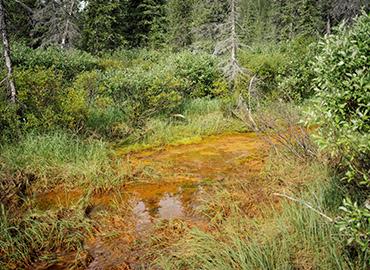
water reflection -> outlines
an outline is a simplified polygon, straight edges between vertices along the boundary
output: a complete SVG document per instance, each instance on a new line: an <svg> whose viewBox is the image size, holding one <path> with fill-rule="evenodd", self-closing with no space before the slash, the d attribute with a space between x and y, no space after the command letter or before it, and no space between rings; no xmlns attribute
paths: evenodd
<svg viewBox="0 0 370 270"><path fill-rule="evenodd" d="M136 199L132 200L133 206L133 212L136 218L137 222L137 226L136 227L137 231L142 231L148 228L152 224L154 219L170 220L180 218L185 218L190 211L193 206L193 202L195 199L195 194L199 187L193 188L184 188L179 187L176 193L168 192L164 192L148 198L140 198L140 194L136 194Z"/></svg>
<svg viewBox="0 0 370 270"><path fill-rule="evenodd" d="M158 215L160 219L170 219L179 218L184 216L183 206L179 196L173 196L169 194L165 194L165 196L160 200L159 204Z"/></svg>
<svg viewBox="0 0 370 270"><path fill-rule="evenodd" d="M144 202L143 201L139 201L133 208L133 212L136 217L137 222L136 226L136 230L139 231L145 230L152 223L152 219L150 215Z"/></svg>

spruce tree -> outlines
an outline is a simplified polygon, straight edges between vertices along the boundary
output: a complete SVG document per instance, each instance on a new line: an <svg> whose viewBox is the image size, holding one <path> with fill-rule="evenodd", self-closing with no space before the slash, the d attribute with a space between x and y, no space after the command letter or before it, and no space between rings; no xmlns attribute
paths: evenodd
<svg viewBox="0 0 370 270"><path fill-rule="evenodd" d="M192 24L192 14L194 6L194 0L169 0L167 6L167 11L169 23L169 36L171 44L177 48L181 47L185 47L191 45L193 41Z"/></svg>
<svg viewBox="0 0 370 270"><path fill-rule="evenodd" d="M26 41L28 44L32 38L31 30L33 29L35 22L33 18L32 18L34 11L36 7L36 1L32 0L16 0L12 1L4 1L4 7L6 11L6 18L8 22L8 31L9 35L15 39Z"/></svg>
<svg viewBox="0 0 370 270"><path fill-rule="evenodd" d="M319 5L317 0L273 0L273 5L275 14L274 17L274 22L277 28L278 36L278 40L291 39L298 35L318 35L323 28L324 24L321 18L321 14Z"/></svg>
<svg viewBox="0 0 370 270"><path fill-rule="evenodd" d="M158 23L163 21L165 0L140 0L142 1L128 0L125 8L127 17L125 18L126 26L124 32L129 47L142 47L148 44L149 39L153 31L160 31Z"/></svg>
<svg viewBox="0 0 370 270"><path fill-rule="evenodd" d="M127 17L125 7L126 1L104 0L90 0L83 11L83 32L82 47L88 51L96 53L102 50L113 49L125 45L126 41L124 34L124 30L127 25L125 18Z"/></svg>
<svg viewBox="0 0 370 270"><path fill-rule="evenodd" d="M228 1L222 0L207 0L203 1L195 1L194 6L192 12L192 25L193 43L192 47L195 49L205 49L211 52L214 50L216 44L220 39L222 35L222 27L225 23L227 19L229 6Z"/></svg>

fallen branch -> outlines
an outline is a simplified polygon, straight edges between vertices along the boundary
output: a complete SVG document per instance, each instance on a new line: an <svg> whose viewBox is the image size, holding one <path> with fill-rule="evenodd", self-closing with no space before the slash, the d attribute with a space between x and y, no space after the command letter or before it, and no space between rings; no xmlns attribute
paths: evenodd
<svg viewBox="0 0 370 270"><path fill-rule="evenodd" d="M285 194L275 193L274 194L275 196L282 197L286 198L292 201L297 202L303 205L320 215L328 220L328 221L333 222L335 221L330 217L321 212L302 200L298 199L296 199Z"/></svg>

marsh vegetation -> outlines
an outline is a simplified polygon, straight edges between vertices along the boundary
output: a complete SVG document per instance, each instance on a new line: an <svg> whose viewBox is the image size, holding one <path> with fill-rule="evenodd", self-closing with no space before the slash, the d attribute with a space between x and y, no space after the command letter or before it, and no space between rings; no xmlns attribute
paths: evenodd
<svg viewBox="0 0 370 270"><path fill-rule="evenodd" d="M233 0L226 1L168 0L142 1L58 0L44 1L26 0L0 1L0 29L2 33L4 62L0 66L0 269L323 269L369 269L370 263L370 146L369 7L367 1L321 1Z"/></svg>

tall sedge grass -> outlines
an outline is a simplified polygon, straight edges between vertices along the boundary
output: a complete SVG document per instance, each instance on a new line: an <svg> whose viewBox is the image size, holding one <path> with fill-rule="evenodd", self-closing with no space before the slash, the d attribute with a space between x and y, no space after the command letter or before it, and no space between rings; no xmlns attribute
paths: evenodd
<svg viewBox="0 0 370 270"><path fill-rule="evenodd" d="M1 172L11 177L28 176L32 175L37 182L35 183L38 187L49 188L61 184L72 187L79 186L86 186L98 189L113 184L124 177L118 174L122 172L114 172L112 162L110 158L110 151L108 147L104 142L97 140L89 140L87 141L64 132L56 132L42 135L32 133L26 134L22 140L16 144L2 146L0 156Z"/></svg>
<svg viewBox="0 0 370 270"><path fill-rule="evenodd" d="M222 270L233 269L338 269L367 269L354 264L348 265L342 239L334 225L330 223L311 210L294 203L283 202L281 211L277 210L273 216L263 221L251 220L244 216L241 211L232 211L222 220L216 219L217 223L212 225L214 229L208 232L197 229L192 229L185 238L172 247L173 252L169 254L162 254L159 258L157 263L164 269L218 269ZM326 190L332 188L327 184L320 182L308 187L304 193L295 195L309 202L319 209L325 211ZM233 200L225 201L224 195L222 205L234 205L234 209L238 207Z"/></svg>
<svg viewBox="0 0 370 270"><path fill-rule="evenodd" d="M20 218L6 211L3 205L0 203L0 269L35 269L34 265L56 263L59 256L66 256L74 253L75 259L69 262L72 264L83 263L82 259L84 251L83 245L85 238L91 234L92 230L92 221L86 218L82 207L78 206L68 209L63 209L43 211L31 210L26 213Z"/></svg>

